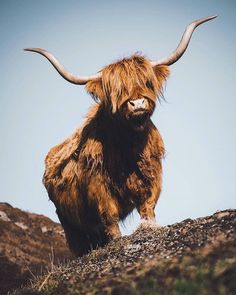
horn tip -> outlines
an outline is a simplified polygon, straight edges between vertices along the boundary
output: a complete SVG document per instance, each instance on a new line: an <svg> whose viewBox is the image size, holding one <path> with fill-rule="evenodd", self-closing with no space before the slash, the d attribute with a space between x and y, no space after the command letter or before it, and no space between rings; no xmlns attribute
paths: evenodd
<svg viewBox="0 0 236 295"><path fill-rule="evenodd" d="M218 15L211 15L213 16L209 16L201 20L205 21L203 20L208 21L209 21L214 19L218 17Z"/></svg>
<svg viewBox="0 0 236 295"><path fill-rule="evenodd" d="M214 19L218 17L218 15L213 15L208 17L210 18L208 19Z"/></svg>
<svg viewBox="0 0 236 295"><path fill-rule="evenodd" d="M44 49L38 48L25 48L22 50L27 51L38 52L39 53L45 51Z"/></svg>
<svg viewBox="0 0 236 295"><path fill-rule="evenodd" d="M33 48L23 48L24 51L33 51Z"/></svg>

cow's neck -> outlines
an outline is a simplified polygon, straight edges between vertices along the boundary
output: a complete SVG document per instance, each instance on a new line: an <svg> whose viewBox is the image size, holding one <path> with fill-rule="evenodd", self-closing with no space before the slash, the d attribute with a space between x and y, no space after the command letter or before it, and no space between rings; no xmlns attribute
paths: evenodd
<svg viewBox="0 0 236 295"><path fill-rule="evenodd" d="M142 131L137 131L133 129L127 124L121 120L118 120L116 116L111 116L106 110L100 109L97 113L97 123L100 127L99 128L101 135L103 139L107 145L115 145L119 149L131 149L135 151L138 148L141 152L143 145L144 147L147 142L151 125L151 120L148 122L146 128Z"/></svg>

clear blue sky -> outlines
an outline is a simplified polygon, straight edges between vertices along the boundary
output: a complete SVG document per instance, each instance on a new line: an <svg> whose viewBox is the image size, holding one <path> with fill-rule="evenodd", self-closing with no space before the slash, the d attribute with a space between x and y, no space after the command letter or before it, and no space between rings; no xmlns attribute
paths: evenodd
<svg viewBox="0 0 236 295"><path fill-rule="evenodd" d="M157 221L161 224L169 224L189 217L193 218L213 213L217 210L236 207L236 172L236 94L235 62L236 42L236 1L200 0L191 2L186 0L172 1L147 0L143 1L71 1L29 1L0 0L0 56L1 62L0 79L1 83L0 104L0 134L1 138L0 153L0 176L1 182L0 201L5 201L22 209L46 215L57 221L53 204L49 200L41 181L44 169L44 159L49 149L63 140L82 124L87 111L93 101L85 91L83 86L76 86L68 83L59 76L46 59L38 55L21 51L25 47L41 47L53 52L70 71L84 75L96 73L102 67L119 58L140 51L151 59L158 59L167 55L175 48L186 25L195 19L210 15L219 14L218 18L199 27L195 32L187 52L182 59L171 68L172 74L166 86L165 97L167 101L157 108L152 118L163 136L168 154L163 164L164 168L163 192L156 208ZM138 225L139 217L135 212L127 221L123 232L128 233Z"/></svg>

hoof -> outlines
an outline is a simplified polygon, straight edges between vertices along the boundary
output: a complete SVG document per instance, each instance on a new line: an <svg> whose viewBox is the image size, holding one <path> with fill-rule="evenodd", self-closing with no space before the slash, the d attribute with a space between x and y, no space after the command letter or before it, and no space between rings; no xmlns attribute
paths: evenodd
<svg viewBox="0 0 236 295"><path fill-rule="evenodd" d="M158 228L162 227L162 226L158 224L155 220L156 219L147 219L149 220L145 219L141 219L141 222L140 227L146 228L150 227L148 228Z"/></svg>

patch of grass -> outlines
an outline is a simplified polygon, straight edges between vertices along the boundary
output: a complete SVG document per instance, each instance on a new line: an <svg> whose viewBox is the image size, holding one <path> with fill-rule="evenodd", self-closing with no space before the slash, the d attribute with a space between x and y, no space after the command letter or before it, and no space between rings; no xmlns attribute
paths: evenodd
<svg viewBox="0 0 236 295"><path fill-rule="evenodd" d="M173 285L173 290L175 291L176 295L196 295L200 294L199 291L199 289L196 283L188 280L184 278L182 279L176 279Z"/></svg>

